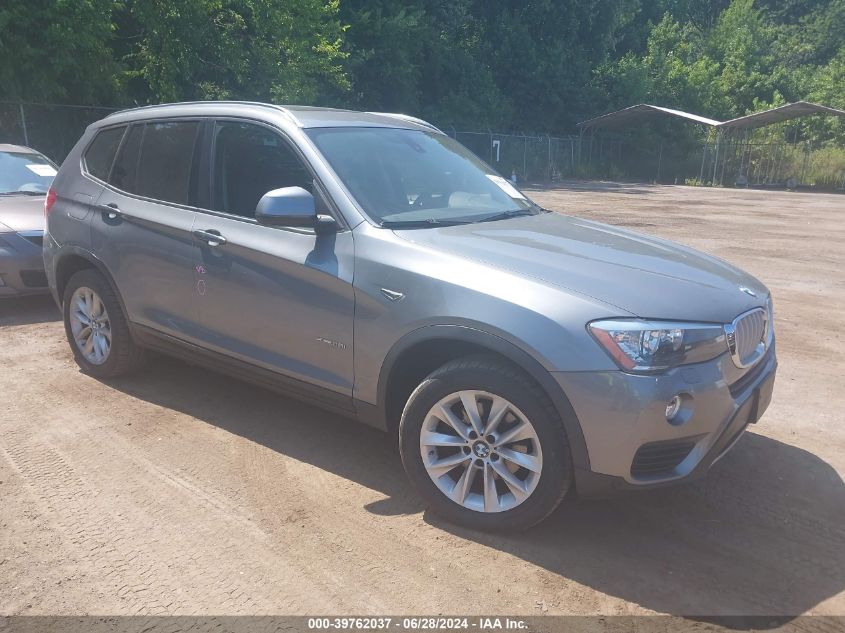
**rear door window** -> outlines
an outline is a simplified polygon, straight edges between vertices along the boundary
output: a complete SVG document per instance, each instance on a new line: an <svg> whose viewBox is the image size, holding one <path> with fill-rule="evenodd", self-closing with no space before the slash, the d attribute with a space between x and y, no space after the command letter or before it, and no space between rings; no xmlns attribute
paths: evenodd
<svg viewBox="0 0 845 633"><path fill-rule="evenodd" d="M161 201L178 204L188 204L192 170L192 165L200 124L196 121L147 122L140 143L140 153L133 185L130 191L139 195Z"/></svg>
<svg viewBox="0 0 845 633"><path fill-rule="evenodd" d="M116 154L125 130L125 125L100 131L84 153L84 162L86 171L91 175L103 181L107 181Z"/></svg>

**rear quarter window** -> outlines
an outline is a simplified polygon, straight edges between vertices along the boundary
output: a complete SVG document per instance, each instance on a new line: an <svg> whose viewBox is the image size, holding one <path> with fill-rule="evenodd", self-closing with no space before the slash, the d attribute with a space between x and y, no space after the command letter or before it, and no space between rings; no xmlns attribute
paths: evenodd
<svg viewBox="0 0 845 633"><path fill-rule="evenodd" d="M110 170L125 130L125 126L101 130L86 150L84 156L84 163L87 173L103 181L108 181Z"/></svg>
<svg viewBox="0 0 845 633"><path fill-rule="evenodd" d="M134 192L139 155L144 129L144 124L131 126L112 168L109 183L118 189L128 192Z"/></svg>

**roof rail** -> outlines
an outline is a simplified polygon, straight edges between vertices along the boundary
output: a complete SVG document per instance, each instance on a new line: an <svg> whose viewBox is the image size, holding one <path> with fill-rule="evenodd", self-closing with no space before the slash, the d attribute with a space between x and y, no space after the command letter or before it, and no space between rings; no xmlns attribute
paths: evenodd
<svg viewBox="0 0 845 633"><path fill-rule="evenodd" d="M376 115L394 118L401 120L418 124L440 133L444 133L441 130L432 124L422 119L408 115L399 113L373 112L365 112L368 114Z"/></svg>
<svg viewBox="0 0 845 633"><path fill-rule="evenodd" d="M111 113L103 118L108 118L119 114L167 106L186 105L204 105L208 104L235 105L245 105L265 107L277 110L285 114L292 122L298 122L293 114L285 107L273 104L243 100L197 100L192 101L169 103L147 105L124 109Z"/></svg>

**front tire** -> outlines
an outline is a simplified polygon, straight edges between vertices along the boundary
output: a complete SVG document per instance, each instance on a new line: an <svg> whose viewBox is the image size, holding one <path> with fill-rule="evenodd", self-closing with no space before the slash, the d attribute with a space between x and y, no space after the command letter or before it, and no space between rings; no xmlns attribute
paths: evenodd
<svg viewBox="0 0 845 633"><path fill-rule="evenodd" d="M92 269L85 269L72 275L65 287L62 305L66 335L75 359L82 371L98 378L111 378L126 374L138 368L144 362L144 350L135 344L131 337L126 319L115 291L102 273Z"/></svg>
<svg viewBox="0 0 845 633"><path fill-rule="evenodd" d="M519 370L491 356L479 355L452 361L430 374L409 397L400 422L400 450L405 469L412 483L434 512L455 523L481 530L523 530L543 520L559 505L572 484L572 463L566 435L558 413L543 390Z"/></svg>

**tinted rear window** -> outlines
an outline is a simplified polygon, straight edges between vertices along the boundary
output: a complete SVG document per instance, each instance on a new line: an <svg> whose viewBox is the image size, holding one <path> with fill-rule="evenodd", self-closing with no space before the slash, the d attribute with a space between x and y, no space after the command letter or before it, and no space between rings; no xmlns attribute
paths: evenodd
<svg viewBox="0 0 845 633"><path fill-rule="evenodd" d="M121 140L125 130L124 126L114 128L109 128L98 133L94 140L85 152L84 159L86 169L89 174L104 181L108 179L110 169Z"/></svg>
<svg viewBox="0 0 845 633"><path fill-rule="evenodd" d="M145 125L134 186L131 191L139 195L167 202L187 204L192 162L199 124L196 120L188 122L171 122L149 123Z"/></svg>

